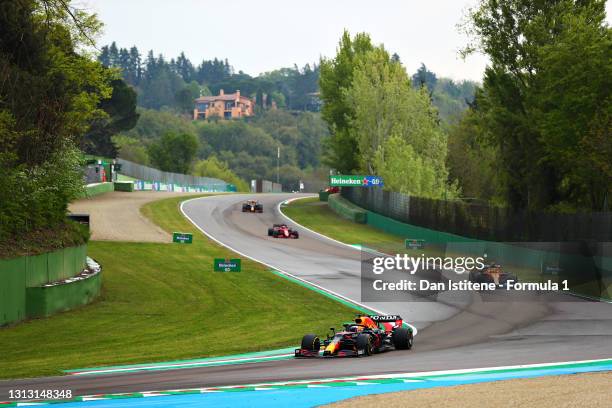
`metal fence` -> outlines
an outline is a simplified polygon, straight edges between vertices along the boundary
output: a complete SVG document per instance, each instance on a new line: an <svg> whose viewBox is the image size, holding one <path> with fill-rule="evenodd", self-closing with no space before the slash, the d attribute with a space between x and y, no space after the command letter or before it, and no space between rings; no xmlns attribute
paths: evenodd
<svg viewBox="0 0 612 408"><path fill-rule="evenodd" d="M250 186L251 192L258 193L278 193L282 192L282 185L277 183L272 182L267 180L257 179L253 179Z"/></svg>
<svg viewBox="0 0 612 408"><path fill-rule="evenodd" d="M162 171L122 159L117 159L117 163L121 165L121 174L143 181L154 182L184 186L197 186L204 187L211 190L218 191L231 191L231 185L222 180L215 178L203 177L167 172Z"/></svg>
<svg viewBox="0 0 612 408"><path fill-rule="evenodd" d="M552 242L569 241L591 241L608 242L612 241L612 212L601 212L566 214L526 211L513 211L508 208L476 203L469 203L458 200L439 200L416 197L394 192L386 191L379 188L342 187L341 195L360 207L399 221L439 231L447 232L471 238L494 241L548 241Z"/></svg>

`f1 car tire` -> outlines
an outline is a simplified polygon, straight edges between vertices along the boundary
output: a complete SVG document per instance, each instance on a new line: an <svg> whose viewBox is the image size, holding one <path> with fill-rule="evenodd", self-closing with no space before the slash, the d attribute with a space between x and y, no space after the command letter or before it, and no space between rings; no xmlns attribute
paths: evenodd
<svg viewBox="0 0 612 408"><path fill-rule="evenodd" d="M396 349L403 350L408 350L412 348L413 344L413 336L409 329L401 327L394 330L392 334L392 340L394 345Z"/></svg>
<svg viewBox="0 0 612 408"><path fill-rule="evenodd" d="M299 233L296 231L293 232L293 237L296 239L300 238L299 237Z"/></svg>
<svg viewBox="0 0 612 408"><path fill-rule="evenodd" d="M373 351L372 341L371 340L371 336L368 334L359 334L357 337L356 341L356 345L358 350L363 350L363 354L364 356L368 356L372 355Z"/></svg>
<svg viewBox="0 0 612 408"><path fill-rule="evenodd" d="M317 351L317 353L320 349L320 341L319 337L314 334L306 334L303 338L301 344L301 348L310 351Z"/></svg>
<svg viewBox="0 0 612 408"><path fill-rule="evenodd" d="M272 228L268 228L268 236L273 236L273 234L274 230Z"/></svg>

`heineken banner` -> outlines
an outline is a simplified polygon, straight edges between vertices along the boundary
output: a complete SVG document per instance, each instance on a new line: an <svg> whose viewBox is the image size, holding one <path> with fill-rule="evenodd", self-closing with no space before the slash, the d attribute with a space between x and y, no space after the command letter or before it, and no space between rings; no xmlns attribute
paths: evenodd
<svg viewBox="0 0 612 408"><path fill-rule="evenodd" d="M353 186L357 187L361 186L362 187L383 186L383 182L382 178L378 176L366 175L330 175L330 186L334 187Z"/></svg>

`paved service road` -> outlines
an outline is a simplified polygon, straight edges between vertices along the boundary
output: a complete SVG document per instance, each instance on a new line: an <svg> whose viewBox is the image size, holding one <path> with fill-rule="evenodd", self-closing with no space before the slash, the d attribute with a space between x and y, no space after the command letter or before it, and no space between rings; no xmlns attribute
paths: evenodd
<svg viewBox="0 0 612 408"><path fill-rule="evenodd" d="M197 193L167 192L144 191L126 192L120 192L116 191L106 193L89 198L80 199L70 204L68 209L73 213L89 213L92 232L91 240L129 241L134 242L155 242L168 243L172 242L172 236L160 228L140 213L141 206L149 202L169 197L193 195Z"/></svg>
<svg viewBox="0 0 612 408"><path fill-rule="evenodd" d="M43 389L72 389L75 395L100 393L171 389L355 375L409 372L595 359L612 357L612 304L576 300L543 304L514 302L482 302L475 297L468 301L380 303L365 305L384 312L400 314L420 329L412 351L392 352L361 359L342 359L286 360L250 364L136 373L44 378L0 382L0 400L6 399L9 388ZM222 195L193 200L184 204L183 210L197 225L221 243L283 271L358 301L360 297L360 255L358 251L300 228L300 240L273 239L267 236L267 229L272 223L287 222L277 210L277 205L284 200L299 196L294 194L268 194L256 196L264 205L264 214L241 213L241 203L254 195ZM296 345L300 339L301 333L296 333Z"/></svg>

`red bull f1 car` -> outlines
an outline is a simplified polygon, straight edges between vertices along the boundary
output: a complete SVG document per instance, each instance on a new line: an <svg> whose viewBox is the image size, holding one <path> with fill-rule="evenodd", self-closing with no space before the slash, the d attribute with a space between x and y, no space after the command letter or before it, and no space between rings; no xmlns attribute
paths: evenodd
<svg viewBox="0 0 612 408"><path fill-rule="evenodd" d="M400 315L358 315L353 322L345 323L342 331L336 332L334 328L330 328L331 332L323 342L316 334L308 334L303 337L301 347L295 350L295 357L301 358L314 357L331 357L366 356L390 350L410 350L413 345L413 332L411 326L405 325Z"/></svg>
<svg viewBox="0 0 612 408"><path fill-rule="evenodd" d="M262 213L263 211L263 205L257 201L255 200L249 200L242 204L242 212L249 212Z"/></svg>
<svg viewBox="0 0 612 408"><path fill-rule="evenodd" d="M299 239L299 232L289 227L285 224L274 224L272 228L268 228L268 236L271 236L275 238L284 238Z"/></svg>

